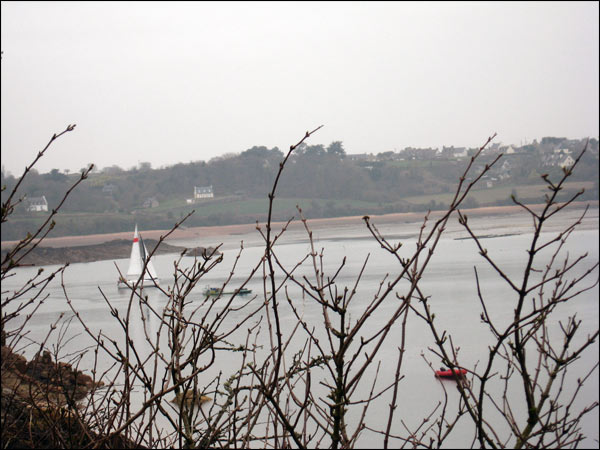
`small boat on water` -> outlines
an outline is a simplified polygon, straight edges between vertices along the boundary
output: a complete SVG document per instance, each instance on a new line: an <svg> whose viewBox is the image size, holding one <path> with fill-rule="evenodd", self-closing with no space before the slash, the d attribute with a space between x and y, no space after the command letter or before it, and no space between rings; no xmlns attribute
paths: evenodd
<svg viewBox="0 0 600 450"><path fill-rule="evenodd" d="M240 295L247 295L253 292L249 289L243 288L238 291L224 292L222 289L213 287L207 287L203 292L204 295L208 296L231 295L236 294L236 293Z"/></svg>
<svg viewBox="0 0 600 450"><path fill-rule="evenodd" d="M118 281L118 288L124 288L133 285L139 280L146 261L147 259L147 262L142 280L139 286L148 287L154 287L159 284L155 269L150 259L148 259L148 252L141 235L138 232L137 224L136 223L134 234L128 269L127 273L125 277L121 276Z"/></svg>
<svg viewBox="0 0 600 450"><path fill-rule="evenodd" d="M435 376L439 378L445 378L456 379L464 377L467 373L467 370L463 369L447 369L443 367L439 370L435 371Z"/></svg>

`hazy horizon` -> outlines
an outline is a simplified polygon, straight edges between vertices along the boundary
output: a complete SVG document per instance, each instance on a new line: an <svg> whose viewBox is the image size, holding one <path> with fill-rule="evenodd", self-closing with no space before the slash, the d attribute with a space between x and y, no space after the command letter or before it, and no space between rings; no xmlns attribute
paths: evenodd
<svg viewBox="0 0 600 450"><path fill-rule="evenodd" d="M311 3L119 2L2 2L2 167L17 176L53 136L74 122L76 130L59 140L36 168L43 173L55 168L77 171L92 162L99 168L116 165L126 170L144 161L155 167L205 160L261 145L286 149L300 139L306 130L325 125L308 143L325 145L340 140L348 153L376 153L412 147L478 147L495 131L498 143L518 145L548 136L578 139L598 136L599 111L598 2L450 3L327 2Z"/></svg>

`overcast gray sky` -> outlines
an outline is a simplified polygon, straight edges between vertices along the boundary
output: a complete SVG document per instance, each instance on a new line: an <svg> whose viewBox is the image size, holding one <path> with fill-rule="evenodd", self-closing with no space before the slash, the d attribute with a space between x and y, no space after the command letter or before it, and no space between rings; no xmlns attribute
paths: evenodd
<svg viewBox="0 0 600 450"><path fill-rule="evenodd" d="M379 152L412 147L479 146L495 131L498 143L519 144L550 135L572 138L599 137L599 2L466 3L322 2L211 3L143 2L1 2L2 81L1 122L2 166L17 176L54 133L75 122L76 130L57 142L37 168L42 173L54 168L76 171L93 162L98 168L114 165L127 169L145 160L155 167L211 158L228 153L238 153L258 144L287 150L306 130L325 125L308 143L326 145L335 140L342 140L348 153Z"/></svg>

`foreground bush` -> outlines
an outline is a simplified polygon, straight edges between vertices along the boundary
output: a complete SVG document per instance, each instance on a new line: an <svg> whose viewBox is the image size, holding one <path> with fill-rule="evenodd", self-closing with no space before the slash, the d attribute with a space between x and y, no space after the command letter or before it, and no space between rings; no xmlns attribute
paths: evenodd
<svg viewBox="0 0 600 450"><path fill-rule="evenodd" d="M319 129L315 129L288 150L274 176L266 222L256 226L264 241L264 254L254 267L234 268L221 287L232 296L207 296L191 307L191 294L205 275L223 261L219 249L194 256L193 264L183 264L184 253L175 263L172 287L156 286L168 301L162 310L153 307L139 281L132 286L126 313L101 293L123 335L119 337L91 330L63 290L74 315L96 347L71 357L74 362L93 352L92 379L81 376L73 366L59 361L59 344L53 354L44 352L59 323L52 324L33 361L56 364L38 372L35 388L22 389L7 381L17 373L27 381L29 363L17 356L27 333L27 323L45 300L44 287L67 268L62 267L48 274L42 269L17 292L3 292L2 330L8 356L2 360L2 446L32 444L55 447L240 448L254 447L355 448L361 435L369 433L372 447L436 447L445 445L460 421L469 420L472 435L464 438L465 444L483 447L576 447L583 438L580 419L599 406L596 398L575 412L574 401L588 377L598 369L598 361L590 363L587 376L574 381L568 372L573 363L589 351L599 332L574 340L581 322L572 316L561 323L562 339L550 339L548 328L557 314L556 307L598 286L597 262L573 278L574 268L580 268L587 255L563 258L561 251L583 216L547 242L541 234L547 221L579 197L581 192L559 204L557 198L581 157L556 180L541 176L549 187L542 210L534 210L513 198L532 218L533 233L522 272L517 278L505 273L483 245L460 209L474 185L498 162L499 156L477 173L473 167L492 136L467 163L447 210L434 221L426 214L414 251L407 251L385 237L367 215L363 219L375 242L397 262L381 280L379 290L368 298L359 298L358 289L367 260L351 285L343 285L336 280L346 261L333 273L324 273L323 254L315 249L309 223L299 210L312 249L290 267L279 258L274 244L281 239L292 219L280 229L273 229L274 201L290 155ZM476 271L474 282L479 293L481 317L494 340L487 356L475 367L462 367L451 335L440 328L423 283L424 274L451 218L456 215L484 259L513 293L506 301L513 314L508 324L494 317L482 291ZM430 355L423 355L431 365L466 370L469 375L456 383L460 405L439 404L414 430L404 425L402 381L407 327L418 320L431 331ZM25 255L52 229L55 210L45 224L21 242L2 259L2 281L13 274ZM129 320L136 314L157 324L155 333L147 330L143 344L133 339ZM264 291L256 298L242 299L238 294L256 274L264 280ZM393 331L401 336L396 359L381 361L381 350ZM322 313L319 323L308 323L296 306L299 299ZM18 184L2 206L2 224L9 219L17 200ZM238 370L227 374L213 370L225 358L238 362ZM381 368L393 367L393 380L380 388L377 383ZM373 319L383 305L395 305L384 323ZM103 372L97 370L98 358L109 358L112 368ZM293 312L295 323L281 323L282 310ZM516 388L523 393L517 402L505 393ZM374 428L368 416L375 413L383 427ZM500 413L507 423L499 425L489 418ZM144 399L137 401L132 390L142 387ZM233 275L241 272L245 281L232 284ZM505 387L499 391L490 387L499 378ZM313 269L309 276L298 269L307 264ZM563 390L567 383L577 383L573 392ZM19 407L3 409L8 399ZM549 260L541 258L541 252L552 252ZM380 399L385 399L386 409L380 409Z"/></svg>

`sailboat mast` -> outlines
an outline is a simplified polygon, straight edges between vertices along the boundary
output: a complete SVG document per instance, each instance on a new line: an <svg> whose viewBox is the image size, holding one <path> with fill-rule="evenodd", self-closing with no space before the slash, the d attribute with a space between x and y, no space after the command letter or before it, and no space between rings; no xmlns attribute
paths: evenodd
<svg viewBox="0 0 600 450"><path fill-rule="evenodd" d="M140 244L140 249L142 261L143 268L147 263L146 258L147 258L145 245L144 244L143 239L140 232L139 236Z"/></svg>
<svg viewBox="0 0 600 450"><path fill-rule="evenodd" d="M140 233L140 249L142 261L142 267L146 267L144 273L146 277L146 274L151 281L156 281L157 277L156 272L152 263L148 255L148 252Z"/></svg>

